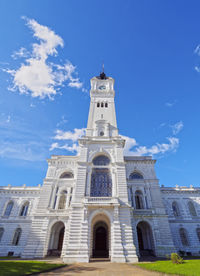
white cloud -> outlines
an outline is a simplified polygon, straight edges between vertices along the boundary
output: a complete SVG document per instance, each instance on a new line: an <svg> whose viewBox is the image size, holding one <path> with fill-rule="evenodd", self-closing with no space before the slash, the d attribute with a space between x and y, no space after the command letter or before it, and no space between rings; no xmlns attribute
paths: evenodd
<svg viewBox="0 0 200 276"><path fill-rule="evenodd" d="M126 136L122 136L122 138L126 140L125 146L124 149L124 155L135 156L150 155L163 154L169 151L175 151L179 145L179 139L175 137L167 137L168 143L161 143L163 144L157 143L149 148L145 146L139 146L135 139Z"/></svg>
<svg viewBox="0 0 200 276"><path fill-rule="evenodd" d="M56 125L58 127L67 123L68 121L65 117L65 115L63 115L62 114L61 119Z"/></svg>
<svg viewBox="0 0 200 276"><path fill-rule="evenodd" d="M71 152L79 152L79 147L77 143L73 143L71 146L67 144L61 145L60 145L57 143L53 143L50 148L50 152L51 151L55 149L64 149Z"/></svg>
<svg viewBox="0 0 200 276"><path fill-rule="evenodd" d="M11 56L13 59L22 58L24 57L25 58L29 56L30 54L27 50L27 49L23 47L22 46L19 50L14 52Z"/></svg>
<svg viewBox="0 0 200 276"><path fill-rule="evenodd" d="M199 73L200 73L200 68L197 66L195 66L195 70Z"/></svg>
<svg viewBox="0 0 200 276"><path fill-rule="evenodd" d="M76 127L72 133L72 131L68 131L56 130L56 134L53 138L54 140L63 141L67 141L67 143L61 144L57 142L51 144L50 150L51 151L55 149L64 149L71 152L79 152L78 139L82 137L85 133L85 128L77 129Z"/></svg>
<svg viewBox="0 0 200 276"><path fill-rule="evenodd" d="M162 123L158 126L161 128L167 125L166 124L165 122Z"/></svg>
<svg viewBox="0 0 200 276"><path fill-rule="evenodd" d="M195 48L194 53L200 55L200 45L199 45Z"/></svg>
<svg viewBox="0 0 200 276"><path fill-rule="evenodd" d="M165 106L169 107L173 107L176 103L176 101L172 102L167 102L166 101Z"/></svg>
<svg viewBox="0 0 200 276"><path fill-rule="evenodd" d="M168 143L157 143L149 148L145 146L139 146L135 139L130 137L121 135L122 138L126 141L124 149L124 154L127 155L135 156L150 155L163 154L170 151L176 151L179 145L179 139L175 137L167 137ZM51 144L50 151L52 151L55 149L63 149L72 152L79 152L78 141L79 138L85 134L85 128L78 129L76 128L75 127L74 131L68 131L56 130L56 135L52 138L57 141ZM63 141L67 141L67 143L62 143Z"/></svg>
<svg viewBox="0 0 200 276"><path fill-rule="evenodd" d="M21 63L18 69L14 70L8 69L3 70L11 75L13 83L11 90L16 90L18 89L21 94L28 93L33 97L45 98L46 96L50 98L55 95L60 88L66 82L69 87L80 89L83 85L77 76L76 68L69 60L64 64L58 64L47 61L50 56L57 56L58 54L57 47L63 47L64 43L62 38L49 28L40 24L33 19L24 18L28 27L33 31L33 35L37 40L37 42L32 44L32 50L33 51L29 52L23 47L12 55L15 60L17 57L24 58L24 63Z"/></svg>
<svg viewBox="0 0 200 276"><path fill-rule="evenodd" d="M14 142L3 141L0 145L0 157L2 158L12 159L16 159L21 160L34 162L35 161L43 161L46 157L43 149L40 142L36 143L28 142L23 142L19 141L19 142L14 141Z"/></svg>
<svg viewBox="0 0 200 276"><path fill-rule="evenodd" d="M169 126L173 129L172 130L173 135L176 135L182 130L183 126L184 126L182 121L177 122L176 124Z"/></svg>
<svg viewBox="0 0 200 276"><path fill-rule="evenodd" d="M9 114L6 120L7 123L10 123L11 117Z"/></svg>
<svg viewBox="0 0 200 276"><path fill-rule="evenodd" d="M137 145L137 143L135 139L133 138L132 138L125 136L121 135L122 138L126 141L124 149L124 153L125 155L129 155L131 151L131 149Z"/></svg>
<svg viewBox="0 0 200 276"><path fill-rule="evenodd" d="M84 135L85 132L85 128L77 129L76 127L73 132L69 131L56 130L56 136L53 138L56 140L72 140L73 142L77 141L80 137Z"/></svg>
<svg viewBox="0 0 200 276"><path fill-rule="evenodd" d="M176 151L176 150L179 145L179 139L175 137L169 137L166 139L170 142L168 143L161 143L163 144L157 143L149 148L145 146L141 146L137 147L134 151L129 151L129 154L132 155L140 156L145 155L150 155L163 154L169 151Z"/></svg>

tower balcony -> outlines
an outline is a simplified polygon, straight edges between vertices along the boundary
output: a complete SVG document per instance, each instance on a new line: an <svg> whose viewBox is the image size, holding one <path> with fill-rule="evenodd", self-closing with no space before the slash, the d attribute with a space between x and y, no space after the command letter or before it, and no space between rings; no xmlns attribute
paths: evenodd
<svg viewBox="0 0 200 276"><path fill-rule="evenodd" d="M132 212L134 216L146 216L155 214L155 213L154 209L150 208L151 209L134 209L133 207Z"/></svg>
<svg viewBox="0 0 200 276"><path fill-rule="evenodd" d="M97 206L103 206L101 205L107 206L119 204L118 198L114 197L85 197L84 200L84 204L88 205Z"/></svg>

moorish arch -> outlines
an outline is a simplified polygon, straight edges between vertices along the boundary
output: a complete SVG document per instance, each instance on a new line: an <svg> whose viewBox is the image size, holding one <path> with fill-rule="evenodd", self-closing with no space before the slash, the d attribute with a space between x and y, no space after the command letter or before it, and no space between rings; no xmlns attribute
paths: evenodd
<svg viewBox="0 0 200 276"><path fill-rule="evenodd" d="M139 252L140 256L142 256L155 255L155 250L153 236L151 225L148 222L144 221L140 221L137 225L137 236L138 240Z"/></svg>
<svg viewBox="0 0 200 276"><path fill-rule="evenodd" d="M65 226L63 222L61 221L57 221L59 222L54 223L52 227L51 226L50 237L49 242L47 255L50 256L60 256L62 251L64 236L65 230Z"/></svg>
<svg viewBox="0 0 200 276"><path fill-rule="evenodd" d="M111 164L112 163L114 162L113 157L110 153L111 152L109 152L105 149L100 149L100 151L91 151L89 155L88 162L90 163L94 162L92 161L99 156L107 156L105 157L109 158Z"/></svg>
<svg viewBox="0 0 200 276"><path fill-rule="evenodd" d="M94 215L93 213L93 217L90 221L90 257L93 258L107 258L110 256L111 240L111 224L109 216L106 213L102 212L97 213L96 211Z"/></svg>

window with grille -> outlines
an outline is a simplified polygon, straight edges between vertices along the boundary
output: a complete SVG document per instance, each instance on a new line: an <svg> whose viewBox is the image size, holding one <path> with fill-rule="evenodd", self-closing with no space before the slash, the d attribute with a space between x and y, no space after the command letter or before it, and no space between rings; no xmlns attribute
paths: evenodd
<svg viewBox="0 0 200 276"><path fill-rule="evenodd" d="M10 201L7 205L6 210L5 208L4 216L10 216L12 209L14 204L13 201Z"/></svg>
<svg viewBox="0 0 200 276"><path fill-rule="evenodd" d="M90 196L99 197L108 197L112 196L112 183L111 176L108 168L96 168L94 169L93 169L91 177L91 189Z"/></svg>
<svg viewBox="0 0 200 276"><path fill-rule="evenodd" d="M22 207L20 212L20 216L27 216L29 206L29 202L26 202Z"/></svg>
<svg viewBox="0 0 200 276"><path fill-rule="evenodd" d="M191 202L192 201L188 202L188 207L190 214L190 215L194 217L195 216L197 216L197 214L193 203Z"/></svg>
<svg viewBox="0 0 200 276"><path fill-rule="evenodd" d="M172 207L173 213L175 217L179 217L180 215L179 208L177 202L174 201L172 204Z"/></svg>

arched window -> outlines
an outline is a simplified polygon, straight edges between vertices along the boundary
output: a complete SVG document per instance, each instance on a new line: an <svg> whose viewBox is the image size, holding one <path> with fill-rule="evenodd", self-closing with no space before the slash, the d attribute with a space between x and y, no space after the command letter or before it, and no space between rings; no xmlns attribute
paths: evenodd
<svg viewBox="0 0 200 276"><path fill-rule="evenodd" d="M188 246L189 244L186 230L184 228L180 228L179 231L180 238L183 246Z"/></svg>
<svg viewBox="0 0 200 276"><path fill-rule="evenodd" d="M5 208L4 216L10 216L12 209L14 204L13 201L10 201L7 205L6 210Z"/></svg>
<svg viewBox="0 0 200 276"><path fill-rule="evenodd" d="M98 101L97 106L98 107L100 107L100 103Z"/></svg>
<svg viewBox="0 0 200 276"><path fill-rule="evenodd" d="M29 206L29 202L25 202L27 203L24 203L22 207L20 212L20 216L27 216Z"/></svg>
<svg viewBox="0 0 200 276"><path fill-rule="evenodd" d="M103 155L100 155L96 157L93 159L93 165L98 166L106 166L110 164L110 160L107 156Z"/></svg>
<svg viewBox="0 0 200 276"><path fill-rule="evenodd" d="M1 242L4 232L4 228L2 226L0 229L0 242Z"/></svg>
<svg viewBox="0 0 200 276"><path fill-rule="evenodd" d="M105 105L106 109L108 107L108 103L106 101Z"/></svg>
<svg viewBox="0 0 200 276"><path fill-rule="evenodd" d="M63 172L65 173L61 174L60 178L63 178L61 179L66 178L74 178L74 177L73 173L69 172Z"/></svg>
<svg viewBox="0 0 200 276"><path fill-rule="evenodd" d="M19 243L19 242L21 235L22 231L21 228L17 228L15 231L13 239L12 244L13 245L17 246Z"/></svg>
<svg viewBox="0 0 200 276"><path fill-rule="evenodd" d="M130 180L139 179L143 179L143 177L140 173L136 172L134 172L130 174L129 178Z"/></svg>
<svg viewBox="0 0 200 276"><path fill-rule="evenodd" d="M141 191L139 190L138 189L135 193L135 199L136 209L144 209L143 200L143 195Z"/></svg>
<svg viewBox="0 0 200 276"><path fill-rule="evenodd" d="M200 242L200 228L197 228L196 231L199 242Z"/></svg>
<svg viewBox="0 0 200 276"><path fill-rule="evenodd" d="M175 217L179 217L180 215L179 207L178 206L177 202L174 201L172 204L172 207L173 213Z"/></svg>
<svg viewBox="0 0 200 276"><path fill-rule="evenodd" d="M188 208L191 216L196 217L197 215L194 205L190 200L188 203Z"/></svg>
<svg viewBox="0 0 200 276"><path fill-rule="evenodd" d="M93 169L91 177L91 187L90 196L99 197L108 197L112 196L112 181L109 169L105 168L101 169L100 168L96 168L94 169Z"/></svg>
<svg viewBox="0 0 200 276"><path fill-rule="evenodd" d="M58 209L65 209L66 205L67 195L67 191L65 190L66 191L62 191L62 193L61 193L59 202Z"/></svg>
<svg viewBox="0 0 200 276"><path fill-rule="evenodd" d="M104 103L102 101L101 106L102 107L104 107Z"/></svg>

